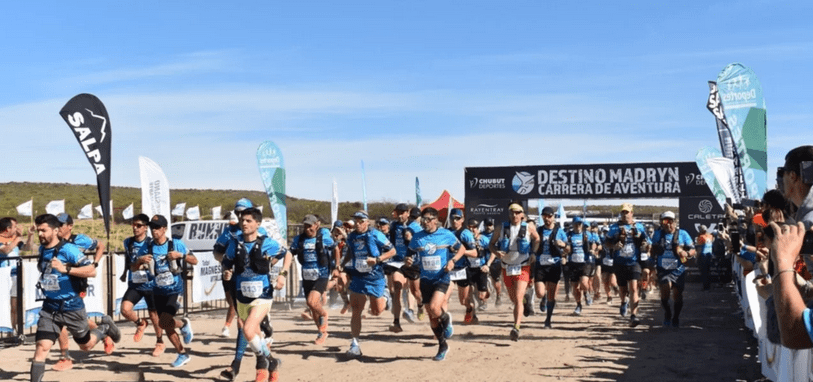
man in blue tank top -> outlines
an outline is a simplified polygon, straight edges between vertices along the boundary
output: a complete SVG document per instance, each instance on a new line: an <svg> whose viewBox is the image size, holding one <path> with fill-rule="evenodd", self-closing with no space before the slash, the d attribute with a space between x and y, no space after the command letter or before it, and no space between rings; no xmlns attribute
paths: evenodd
<svg viewBox="0 0 813 382"><path fill-rule="evenodd" d="M641 252L649 249L650 241L642 224L634 221L633 212L633 207L631 203L624 203L621 209L621 217L619 221L610 226L605 243L614 254L613 258L616 278L620 289L620 296L621 302L620 313L622 317L626 317L629 306L625 300L629 294L631 305L631 314L630 327L635 327L641 323L637 316L639 300L638 286L642 272L639 261Z"/></svg>
<svg viewBox="0 0 813 382"><path fill-rule="evenodd" d="M393 210L394 221L390 223L386 230L381 230L388 236L396 251L395 255L384 263L384 271L387 278L387 284L392 300L392 304L393 324L388 328L391 332L398 333L403 331L400 324L400 318L402 307L402 293L406 288L407 279L403 269L409 241L408 236L409 228L408 224L409 212L409 207L403 203L398 203Z"/></svg>
<svg viewBox="0 0 813 382"><path fill-rule="evenodd" d="M76 285L84 278L95 277L96 268L83 254L76 245L61 240L58 233L59 221L53 214L36 216L35 223L41 245L39 249L38 269L41 273L39 278L38 287L45 296L37 323L36 348L30 372L30 380L38 382L43 379L46 358L51 348L61 333L62 328L66 328L83 351L88 351L98 342L109 336L114 343L120 340L121 333L111 317L105 315L98 326L94 329L89 328L84 302Z"/></svg>
<svg viewBox="0 0 813 382"><path fill-rule="evenodd" d="M320 221L315 215L307 214L302 221L304 232L294 237L290 250L299 260L301 267L301 272L304 294L306 298L306 304L316 325L318 332L315 345L323 345L328 336L328 314L322 303L324 294L328 288L330 273L330 262L335 244L329 231L325 228L320 228Z"/></svg>

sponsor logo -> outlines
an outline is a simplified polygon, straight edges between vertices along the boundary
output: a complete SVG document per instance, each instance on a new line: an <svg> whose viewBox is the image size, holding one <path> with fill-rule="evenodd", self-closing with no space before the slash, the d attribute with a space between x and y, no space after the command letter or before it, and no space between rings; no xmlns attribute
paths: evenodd
<svg viewBox="0 0 813 382"><path fill-rule="evenodd" d="M424 249L428 255L431 255L435 253L437 249L437 248L436 244L432 243L427 243Z"/></svg>
<svg viewBox="0 0 813 382"><path fill-rule="evenodd" d="M698 204L698 208L701 213L706 214L707 214L712 211L713 207L712 201L705 199Z"/></svg>
<svg viewBox="0 0 813 382"><path fill-rule="evenodd" d="M527 172L516 172L512 180L512 187L514 191L521 195L525 195L531 192L534 188L534 176Z"/></svg>
<svg viewBox="0 0 813 382"><path fill-rule="evenodd" d="M85 120L83 114L79 111L67 116L67 121L77 135L81 146L88 158L92 160L92 164L98 176L106 170L106 166L102 163L101 152L95 148L90 147L97 144L96 140L91 134L91 128L84 126ZM102 120L102 125L100 129L101 137L99 143L103 142L106 136L106 130L107 120L102 116L94 114L90 109L84 109L93 117Z"/></svg>
<svg viewBox="0 0 813 382"><path fill-rule="evenodd" d="M477 215L500 216L504 213L505 207L502 207L497 204L483 204L481 203L474 207L469 207L469 215Z"/></svg>
<svg viewBox="0 0 813 382"><path fill-rule="evenodd" d="M505 189L505 179L501 178L478 178L474 177L476 178L471 179L469 183L471 188L484 189Z"/></svg>
<svg viewBox="0 0 813 382"><path fill-rule="evenodd" d="M708 231L706 232L712 232L716 230L716 224L718 223L710 223L708 226ZM696 232L700 232L700 226L703 224L699 223L694 223L695 230Z"/></svg>

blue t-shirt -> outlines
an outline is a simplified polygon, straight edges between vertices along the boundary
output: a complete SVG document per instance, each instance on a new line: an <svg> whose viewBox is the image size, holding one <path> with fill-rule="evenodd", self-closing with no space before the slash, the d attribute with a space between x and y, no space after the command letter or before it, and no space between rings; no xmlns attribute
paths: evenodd
<svg viewBox="0 0 813 382"><path fill-rule="evenodd" d="M453 258L462 245L452 232L444 228L438 228L435 232L429 233L424 230L415 234L408 247L417 253L414 260L420 266L422 280L427 280L427 282L448 284L450 281L450 275L444 269L449 260Z"/></svg>
<svg viewBox="0 0 813 382"><path fill-rule="evenodd" d="M132 288L144 292L151 292L154 286L149 275L149 271L145 269L133 272L128 269L124 270L128 273L128 288ZM152 238L146 237L142 242L135 241L135 237L129 237L124 240L125 256L127 256L130 264L134 264L137 262L141 248L150 242Z"/></svg>
<svg viewBox="0 0 813 382"><path fill-rule="evenodd" d="M50 312L61 311L73 311L83 309L85 306L81 297L79 297L79 291L75 290L69 276L58 271L52 268L51 263L53 258L60 260L63 264L75 267L84 266L91 263L80 250L76 245L67 242L60 248L58 253L54 253L57 247L47 248L40 246L40 255L38 263L38 268L41 273L39 284L45 296L42 309Z"/></svg>
<svg viewBox="0 0 813 382"><path fill-rule="evenodd" d="M454 231L454 235L460 242L464 246L465 250L476 249L477 245L476 241L473 234L469 229L465 228L461 228L460 230ZM463 256L455 263L454 269L460 269L468 267L470 265L469 258L478 262L479 258L474 258Z"/></svg>
<svg viewBox="0 0 813 382"><path fill-rule="evenodd" d="M396 250L396 254L386 262L394 262L399 263L403 262L407 252L407 242L404 236L410 227L406 223L402 223L399 221L395 221L390 224L389 238Z"/></svg>
<svg viewBox="0 0 813 382"><path fill-rule="evenodd" d="M236 297L239 302L244 303L249 303L257 298L268 299L273 297L274 286L272 282L270 274L258 274L253 271L250 266L250 254L259 239L252 242L244 242L243 234L239 234L235 239L230 241L225 253L223 260L223 264L225 268L230 269L238 259L238 250L239 246L244 246L246 253L243 266L244 270L240 273L235 273L232 278L235 282L235 286L237 293ZM271 258L275 258L279 261L283 259L288 250L273 239L268 237L260 236L264 238L260 249L264 257Z"/></svg>
<svg viewBox="0 0 813 382"><path fill-rule="evenodd" d="M551 246L551 236L555 228L547 228L542 226L537 229L540 239L540 249L538 259L538 264L542 266L549 266L559 264L561 263L561 256L554 256L551 251L550 244ZM558 229L554 241L557 240L567 243L568 239L567 235L563 229Z"/></svg>
<svg viewBox="0 0 813 382"><path fill-rule="evenodd" d="M170 262L167 258L169 243L172 242L173 246L173 251L186 255L190 253L181 239L167 239L161 246L151 239L149 245L145 245L140 248L138 253L138 257L144 256L152 254L154 265L154 274L150 274L149 282L153 284L153 293L157 295L166 296L175 294L179 294L183 292L183 284L180 272L176 273L171 273Z"/></svg>
<svg viewBox="0 0 813 382"><path fill-rule="evenodd" d="M311 238L306 237L303 233L295 237L291 245L290 250L294 253L298 253L298 251L303 250L304 262L301 266L302 268L302 276L304 280L312 281L320 279L325 279L329 277L329 271L328 266L319 266L316 248L317 240L316 236ZM322 245L327 253L332 255L332 250L336 245L330 233L327 229L323 228L317 231L316 235L321 235L322 239Z"/></svg>
<svg viewBox="0 0 813 382"><path fill-rule="evenodd" d="M481 257L481 266L486 264L491 254L489 247L489 244L493 235L494 231L488 233L482 232L479 237L478 242L481 249L480 251ZM495 259L494 263L500 260L499 259Z"/></svg>
<svg viewBox="0 0 813 382"><path fill-rule="evenodd" d="M351 270L348 266L348 271L352 273L353 279L365 282L370 282L374 283L384 279L384 272L381 264L376 264L372 266L368 265L366 261L368 257L378 257L394 248L387 237L381 231L369 229L365 233L360 233L354 231L349 234L347 238L347 249L353 265Z"/></svg>
<svg viewBox="0 0 813 382"><path fill-rule="evenodd" d="M572 230L568 235L567 243L571 246L571 252L568 259L569 262L578 263L586 263L588 259L589 252L584 250L585 245L584 241L585 233L581 232L577 233ZM589 246L590 239L589 234L587 240Z"/></svg>
<svg viewBox="0 0 813 382"><path fill-rule="evenodd" d="M626 240L622 249L617 251L613 250L611 245L609 248L613 253L614 263L617 265L631 266L638 262L640 258L640 246L635 244L637 240L643 243L651 243L642 224L635 221L632 225L626 224L615 223L611 225L606 240L613 241L619 238L621 233L622 228L627 232ZM633 237L633 226L635 228L637 239Z"/></svg>
<svg viewBox="0 0 813 382"><path fill-rule="evenodd" d="M0 268L11 267L11 276L15 276L17 273L17 260L8 260L10 259L19 257L19 252L20 246L15 246L9 254L0 253ZM0 242L0 245L7 245L10 241L8 242Z"/></svg>
<svg viewBox="0 0 813 382"><path fill-rule="evenodd" d="M656 230L653 234L652 239L652 243L656 245L663 245L664 253L657 258L657 266L662 269L670 271L676 271L679 275L686 270L685 265L681 263L677 254L677 248L673 248L674 233L667 233L662 230ZM678 245L684 247L688 250L694 249L694 244L687 231L680 229L678 232Z"/></svg>

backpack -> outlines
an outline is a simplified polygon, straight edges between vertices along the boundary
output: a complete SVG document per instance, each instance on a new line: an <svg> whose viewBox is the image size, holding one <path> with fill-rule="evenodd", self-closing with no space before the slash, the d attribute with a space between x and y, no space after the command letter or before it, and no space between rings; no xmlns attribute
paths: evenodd
<svg viewBox="0 0 813 382"><path fill-rule="evenodd" d="M317 231L315 236L316 240L315 250L317 258L317 262L320 267L325 267L329 266L330 262L330 257L323 244L323 229L326 228L322 228ZM304 249L302 246L302 236L301 234L297 236L296 247L295 253L300 264L304 264Z"/></svg>
<svg viewBox="0 0 813 382"><path fill-rule="evenodd" d="M87 278L79 277L71 275L68 275L71 284L74 290L78 294L86 292L88 288L88 283ZM55 258L59 252L66 243L71 242L76 239L76 235L71 235L71 236L68 241L61 239L57 245L53 249L54 256L51 258ZM42 263L39 263L38 266L42 275L47 266ZM45 249L41 249L40 255L40 259L41 259Z"/></svg>
<svg viewBox="0 0 813 382"><path fill-rule="evenodd" d="M181 258L174 260L175 264L174 268L169 260L170 265L170 269L173 274L179 273L182 266ZM174 251L174 243L172 239L169 239L168 242L167 253ZM150 242L149 245L148 255L153 256L153 250L154 242Z"/></svg>
<svg viewBox="0 0 813 382"><path fill-rule="evenodd" d="M561 257L562 250L556 243L556 238L558 234L560 228L556 223L548 239L549 245L550 255L553 257ZM540 237L543 236L542 234L544 227L538 227L537 231ZM543 246L540 246L539 251L540 255L543 250Z"/></svg>
<svg viewBox="0 0 813 382"><path fill-rule="evenodd" d="M665 237L666 233L661 229L659 229L660 235L660 239L657 244L653 244L651 249L651 253L653 257L660 257L665 251L665 247L666 241ZM679 246L679 235L680 231L676 230L673 234L672 243L672 249L675 254Z"/></svg>
<svg viewBox="0 0 813 382"><path fill-rule="evenodd" d="M249 253L247 253L244 241L243 243L238 241L239 246L237 249L235 265L235 274L242 274L245 270L246 257L249 261L249 266L252 271L258 275L270 273L270 260L262 255L262 246L266 237L261 235L257 240Z"/></svg>

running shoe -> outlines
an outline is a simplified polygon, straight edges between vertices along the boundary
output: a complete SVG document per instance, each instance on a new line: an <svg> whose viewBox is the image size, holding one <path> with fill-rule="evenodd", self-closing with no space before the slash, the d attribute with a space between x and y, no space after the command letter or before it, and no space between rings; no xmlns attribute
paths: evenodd
<svg viewBox="0 0 813 382"><path fill-rule="evenodd" d="M443 342L443 344L439 346L439 349L437 354L436 355L433 359L435 361L443 361L448 353L449 348L447 344Z"/></svg>
<svg viewBox="0 0 813 382"><path fill-rule="evenodd" d="M478 325L479 323L479 318L475 315L477 314L473 314L470 324L473 325Z"/></svg>
<svg viewBox="0 0 813 382"><path fill-rule="evenodd" d="M470 324L472 319L472 315L473 315L472 311L467 310L464 317L464 324Z"/></svg>
<svg viewBox="0 0 813 382"><path fill-rule="evenodd" d="M389 311L391 309L392 305L392 299L389 293L386 293L384 296L386 301L385 310Z"/></svg>
<svg viewBox="0 0 813 382"><path fill-rule="evenodd" d="M511 341L518 341L519 337L519 330L515 328L513 328L510 333L510 337Z"/></svg>
<svg viewBox="0 0 813 382"><path fill-rule="evenodd" d="M194 334L191 325L191 321L187 318L185 317L181 320L185 323L184 324L180 330L181 331L184 344L188 344L193 340L194 336Z"/></svg>
<svg viewBox="0 0 813 382"><path fill-rule="evenodd" d="M448 339L452 337L454 333L453 321L451 313L447 312L448 318L448 323L444 329L444 339Z"/></svg>
<svg viewBox="0 0 813 382"><path fill-rule="evenodd" d="M394 333L399 333L403 331L402 326L401 328L400 324L391 324L393 325L389 326L389 331L393 332Z"/></svg>
<svg viewBox="0 0 813 382"><path fill-rule="evenodd" d="M240 365L240 361L233 360L231 366L220 373L220 376L228 381L234 381L236 377L239 373Z"/></svg>
<svg viewBox="0 0 813 382"><path fill-rule="evenodd" d="M540 310L542 313L546 313L547 311L547 297L543 297L540 302Z"/></svg>
<svg viewBox="0 0 813 382"><path fill-rule="evenodd" d="M630 327L633 328L637 327L640 323L640 319L634 315L631 316Z"/></svg>
<svg viewBox="0 0 813 382"><path fill-rule="evenodd" d="M268 382L279 382L279 373L282 364L282 360L278 358L269 357L269 368L268 366L269 375Z"/></svg>
<svg viewBox="0 0 813 382"><path fill-rule="evenodd" d="M58 362L53 366L53 370L58 371L64 371L72 369L73 365L73 363L71 359L67 358L62 358L58 360Z"/></svg>
<svg viewBox="0 0 813 382"><path fill-rule="evenodd" d="M362 353L358 344L352 343L351 343L350 347L346 354L351 357L356 358L354 357L359 357L363 354Z"/></svg>
<svg viewBox="0 0 813 382"><path fill-rule="evenodd" d="M581 304L578 304L575 309L573 313L578 316L580 316L582 311L582 307Z"/></svg>
<svg viewBox="0 0 813 382"><path fill-rule="evenodd" d="M495 307L498 308L499 308L503 305L502 304L500 296L497 296L495 303Z"/></svg>
<svg viewBox="0 0 813 382"><path fill-rule="evenodd" d="M257 369L256 372L255 382L267 382L269 379L269 371L266 369Z"/></svg>
<svg viewBox="0 0 813 382"><path fill-rule="evenodd" d="M176 359L172 364L171 366L175 368L180 367L186 364L191 360L191 356L185 353L181 353L180 355L179 353Z"/></svg>
<svg viewBox="0 0 813 382"><path fill-rule="evenodd" d="M479 311L486 311L488 307L488 303L486 300L482 300L482 301L479 307L478 308Z"/></svg>
<svg viewBox="0 0 813 382"><path fill-rule="evenodd" d="M620 306L620 314L622 317L626 317L627 316L628 304L629 303L625 302Z"/></svg>
<svg viewBox="0 0 813 382"><path fill-rule="evenodd" d="M607 305L608 305L612 304L613 298L612 296L608 296L606 301Z"/></svg>
<svg viewBox="0 0 813 382"><path fill-rule="evenodd" d="M103 341L104 347L104 352L108 355L112 354L115 348L115 344L111 339L109 336L108 337L104 337Z"/></svg>
<svg viewBox="0 0 813 382"><path fill-rule="evenodd" d="M546 319L546 321L544 323L544 328L549 329L551 329L552 328L551 321L550 319Z"/></svg>
<svg viewBox="0 0 813 382"><path fill-rule="evenodd" d="M664 320L663 322L663 326L666 327L670 327L672 324L670 320Z"/></svg>
<svg viewBox="0 0 813 382"><path fill-rule="evenodd" d="M228 338L230 335L229 327L225 326L224 326L221 332L221 337Z"/></svg>
<svg viewBox="0 0 813 382"><path fill-rule="evenodd" d="M411 323L415 323L416 319L414 312L412 309L407 309L403 312L402 316L404 319Z"/></svg>
<svg viewBox="0 0 813 382"><path fill-rule="evenodd" d="M679 318L673 318L672 322L671 323L672 327L677 328L681 327L680 326L679 322Z"/></svg>
<svg viewBox="0 0 813 382"><path fill-rule="evenodd" d="M586 293L585 296L585 301L587 306L591 306L593 302L593 299L590 293Z"/></svg>
<svg viewBox="0 0 813 382"><path fill-rule="evenodd" d="M419 308L417 317L419 321L423 321L425 317L425 309L421 308Z"/></svg>
<svg viewBox="0 0 813 382"><path fill-rule="evenodd" d="M116 325L111 316L104 315L101 320L102 324L108 325L108 329L106 333L115 343L119 342L121 338L121 333L119 329Z"/></svg>
<svg viewBox="0 0 813 382"><path fill-rule="evenodd" d="M328 336L328 333L326 332L319 332L314 342L316 346L317 345L321 345L324 344Z"/></svg>
<svg viewBox="0 0 813 382"><path fill-rule="evenodd" d="M148 324L146 320L142 319L141 321L140 319L141 325L137 325L137 329L135 334L134 335L134 342L138 342L142 339Z"/></svg>
<svg viewBox="0 0 813 382"><path fill-rule="evenodd" d="M164 353L165 349L165 344L162 342L157 342L153 352L152 355L154 357L158 357Z"/></svg>

